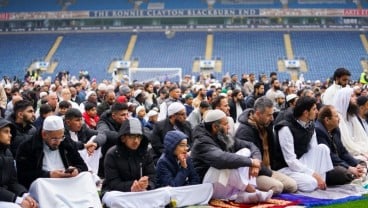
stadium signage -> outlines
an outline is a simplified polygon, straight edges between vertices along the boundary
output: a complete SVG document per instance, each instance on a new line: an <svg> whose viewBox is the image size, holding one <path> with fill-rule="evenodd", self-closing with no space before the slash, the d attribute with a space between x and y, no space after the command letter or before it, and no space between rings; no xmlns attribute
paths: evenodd
<svg viewBox="0 0 368 208"><path fill-rule="evenodd" d="M368 16L368 9L345 9L344 12L344 16Z"/></svg>
<svg viewBox="0 0 368 208"><path fill-rule="evenodd" d="M89 16L93 18L116 17L134 18L139 17L202 17L213 16L217 17L238 16L259 16L259 9L215 9L211 10L205 9L194 9L182 10L174 9L172 10L125 10L91 11L89 12Z"/></svg>

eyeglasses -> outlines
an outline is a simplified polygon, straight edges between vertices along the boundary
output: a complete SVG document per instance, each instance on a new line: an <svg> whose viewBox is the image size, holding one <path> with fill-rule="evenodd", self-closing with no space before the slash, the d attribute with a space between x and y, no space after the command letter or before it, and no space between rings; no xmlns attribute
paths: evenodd
<svg viewBox="0 0 368 208"><path fill-rule="evenodd" d="M133 134L131 135L127 135L127 138L131 140L137 140L135 139L142 140L142 136L138 134Z"/></svg>
<svg viewBox="0 0 368 208"><path fill-rule="evenodd" d="M55 137L54 137L48 139L52 142L56 142L61 141L61 142L64 141L65 137L66 136L63 136L59 138Z"/></svg>
<svg viewBox="0 0 368 208"><path fill-rule="evenodd" d="M183 148L185 148L190 149L190 145L188 144L178 144L178 147Z"/></svg>

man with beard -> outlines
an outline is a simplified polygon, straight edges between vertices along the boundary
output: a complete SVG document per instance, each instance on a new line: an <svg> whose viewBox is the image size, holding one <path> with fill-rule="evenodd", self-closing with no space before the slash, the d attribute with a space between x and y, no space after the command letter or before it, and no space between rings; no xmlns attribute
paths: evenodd
<svg viewBox="0 0 368 208"><path fill-rule="evenodd" d="M21 184L29 188L30 195L34 197L39 203L40 207L63 207L67 206L74 207L101 207L95 185L89 172L81 173L88 170L88 168L80 156L74 142L64 136L64 126L62 118L58 116L53 115L47 117L44 122L42 129L36 135L22 143L19 147L16 159L18 178Z"/></svg>
<svg viewBox="0 0 368 208"><path fill-rule="evenodd" d="M333 104L334 98L337 92L341 89L346 87L349 81L351 74L349 70L344 68L339 68L337 69L336 69L333 75L333 84L327 88L325 92L323 93L321 97L322 99L322 103L325 105L329 105Z"/></svg>
<svg viewBox="0 0 368 208"><path fill-rule="evenodd" d="M299 98L298 100L292 114L286 115L285 119L275 125L276 141L277 143L272 165L272 169L276 170L292 178L296 181L298 190L305 192L311 192L317 189L326 190L325 173L333 168L328 147L323 144L318 144L317 141L314 125L314 121L318 112L315 99L307 96Z"/></svg>
<svg viewBox="0 0 368 208"><path fill-rule="evenodd" d="M365 131L367 134L368 136L368 121L367 123L368 115L368 97L366 96L359 96L357 99L357 104L359 108L358 117L359 121L363 127Z"/></svg>
<svg viewBox="0 0 368 208"><path fill-rule="evenodd" d="M260 82L257 82L254 86L254 91L249 95L245 98L245 102L246 108L253 108L255 100L264 95L265 88L264 87L264 83Z"/></svg>
<svg viewBox="0 0 368 208"><path fill-rule="evenodd" d="M245 141L253 142L258 148L262 154L262 163L259 175L256 179L258 189L263 190L263 191L272 190L275 195L285 192L295 192L297 189L296 181L286 175L271 169L271 164L274 158L273 157L275 149L275 145L273 131L273 127L272 123L274 110L272 101L264 96L257 99L253 108L247 109L240 115L239 120L240 124L236 132L235 137Z"/></svg>
<svg viewBox="0 0 368 208"><path fill-rule="evenodd" d="M115 102L116 96L114 91L108 91L105 95L104 99L101 103L97 105L97 115L101 117L102 114L107 110L111 108L111 107Z"/></svg>
<svg viewBox="0 0 368 208"><path fill-rule="evenodd" d="M51 106L53 112L55 112L58 105L58 97L56 93L54 92L52 92L48 95L46 104L50 105L50 108ZM38 118L40 114L39 109L37 109L36 114L36 118Z"/></svg>
<svg viewBox="0 0 368 208"><path fill-rule="evenodd" d="M167 132L173 130L178 130L182 132L188 136L188 145L192 145L193 140L192 139L192 132L191 125L187 120L186 122L186 117L185 106L180 102L175 102L169 105L167 112L168 112L168 116L165 120L159 121L155 124L153 128L151 142L153 150L153 156L155 163L159 159L161 155L164 151L164 138Z"/></svg>
<svg viewBox="0 0 368 208"><path fill-rule="evenodd" d="M217 109L215 110L209 110L204 119L204 122L196 127L194 131L194 142L191 154L195 168L203 183L212 183L214 188L213 198L222 199L234 199L240 203L255 203L268 200L272 195L273 191L265 192L259 191L255 189L255 177L257 177L261 166L261 153L253 143L234 138L227 136L229 129L227 115L222 111Z"/></svg>
<svg viewBox="0 0 368 208"><path fill-rule="evenodd" d="M266 97L273 101L274 105L276 106L277 102L276 104L276 98L279 93L280 95L281 90L280 83L278 79L271 79L270 85L271 83L271 88L268 90L267 91L265 95L266 95Z"/></svg>
<svg viewBox="0 0 368 208"><path fill-rule="evenodd" d="M359 108L356 102L356 96L353 92L353 89L349 87L345 87L337 92L334 98L333 105L336 109L338 113L340 121L339 126L341 133L341 139L343 144L348 151L356 158L364 161L368 161L368 142L367 138L368 136L363 127L360 123L357 115L359 112Z"/></svg>
<svg viewBox="0 0 368 208"><path fill-rule="evenodd" d="M355 159L346 149L343 145L341 141L341 135L339 127L339 117L337 112L335 108L330 105L326 105L320 109L318 119L315 124L316 128L316 132L318 143L324 144L329 147L330 151L330 156L334 166L334 168L326 173L326 181L327 185L341 185L350 183L354 178L360 178L364 176L366 172L366 166L365 162Z"/></svg>
<svg viewBox="0 0 368 208"><path fill-rule="evenodd" d="M228 123L229 128L227 132L228 132L229 136L233 137L235 134L235 123L233 119L230 115L230 109L229 102L228 98L222 95L219 95L219 96L215 98L211 104L212 104L212 109L217 109L222 111L227 115Z"/></svg>
<svg viewBox="0 0 368 208"><path fill-rule="evenodd" d="M16 127L12 130L12 139L10 149L14 157L16 157L17 149L20 144L24 141L33 136L36 134L36 128L32 125L35 120L35 115L33 107L31 102L25 100L21 100L17 102L16 102L14 106L14 110L13 114L9 117L9 121Z"/></svg>

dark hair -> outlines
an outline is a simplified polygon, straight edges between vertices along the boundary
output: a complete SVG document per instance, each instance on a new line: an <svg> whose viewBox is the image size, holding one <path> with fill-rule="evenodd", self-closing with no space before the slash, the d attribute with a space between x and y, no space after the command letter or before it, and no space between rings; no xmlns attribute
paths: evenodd
<svg viewBox="0 0 368 208"><path fill-rule="evenodd" d="M114 103L111 107L111 112L114 112L112 113L117 112L123 110L128 110L128 105L125 103Z"/></svg>
<svg viewBox="0 0 368 208"><path fill-rule="evenodd" d="M212 104L212 109L216 109L219 105L220 107L221 100L223 99L227 99L225 96L221 95L218 96L213 100L211 104Z"/></svg>
<svg viewBox="0 0 368 208"><path fill-rule="evenodd" d="M39 111L41 116L42 116L51 112L52 112L52 109L50 105L46 104L42 104L40 107Z"/></svg>
<svg viewBox="0 0 368 208"><path fill-rule="evenodd" d="M90 102L86 102L84 105L85 111L88 111L95 107L96 107L98 106L94 103Z"/></svg>
<svg viewBox="0 0 368 208"><path fill-rule="evenodd" d="M14 104L13 110L15 114L16 114L21 111L23 111L28 107L30 106L33 107L32 103L30 101L26 100L20 100Z"/></svg>
<svg viewBox="0 0 368 208"><path fill-rule="evenodd" d="M275 72L271 72L270 75L270 77L275 76L273 75L277 76L277 73Z"/></svg>
<svg viewBox="0 0 368 208"><path fill-rule="evenodd" d="M316 106L316 99L308 96L303 96L305 97L300 97L297 101L295 106L293 114L295 118L297 118L301 116L304 112L305 110L310 111L315 104Z"/></svg>
<svg viewBox="0 0 368 208"><path fill-rule="evenodd" d="M272 80L271 78L270 84L273 85L276 80L279 80L277 78L273 78Z"/></svg>
<svg viewBox="0 0 368 208"><path fill-rule="evenodd" d="M241 90L237 89L234 89L231 95L232 97L236 97L239 93L242 93Z"/></svg>
<svg viewBox="0 0 368 208"><path fill-rule="evenodd" d="M81 111L75 108L70 108L70 110L69 108L65 114L65 120L67 120L75 118L80 118L82 117L82 113L80 112Z"/></svg>
<svg viewBox="0 0 368 208"><path fill-rule="evenodd" d="M258 89L263 85L264 87L264 83L262 82L258 82L254 84L254 89Z"/></svg>
<svg viewBox="0 0 368 208"><path fill-rule="evenodd" d="M321 121L319 122L324 123L324 119L327 118L331 118L332 116L332 110L330 110L334 107L331 105L327 105L323 106L319 111L318 116L318 121Z"/></svg>
<svg viewBox="0 0 368 208"><path fill-rule="evenodd" d="M70 103L67 101L60 101L59 104L59 108L70 108L71 107L71 103Z"/></svg>
<svg viewBox="0 0 368 208"><path fill-rule="evenodd" d="M349 70L344 68L340 68L336 69L333 75L333 80L336 81L336 79L346 75L349 76L351 76L351 74Z"/></svg>

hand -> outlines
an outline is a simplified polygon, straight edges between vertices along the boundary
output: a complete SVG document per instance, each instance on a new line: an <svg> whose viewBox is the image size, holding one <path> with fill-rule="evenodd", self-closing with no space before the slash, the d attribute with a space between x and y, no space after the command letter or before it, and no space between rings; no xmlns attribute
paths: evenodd
<svg viewBox="0 0 368 208"><path fill-rule="evenodd" d="M138 192L145 191L147 189L148 185L148 177L146 176L141 177L138 181L136 179L133 183L131 187L131 191L134 192Z"/></svg>
<svg viewBox="0 0 368 208"><path fill-rule="evenodd" d="M91 118L90 121L90 126L95 127L96 127L96 123L94 119Z"/></svg>
<svg viewBox="0 0 368 208"><path fill-rule="evenodd" d="M186 160L187 158L187 154L180 154L178 155L178 159L180 163L180 164L183 168L187 168L187 164Z"/></svg>
<svg viewBox="0 0 368 208"><path fill-rule="evenodd" d="M261 161L258 159L251 158L252 163L251 166L252 167L256 168L260 168L261 166Z"/></svg>
<svg viewBox="0 0 368 208"><path fill-rule="evenodd" d="M90 141L91 142L86 142L88 143L84 144L85 149L86 149L89 156L91 156L94 152L97 147L97 143Z"/></svg>
<svg viewBox="0 0 368 208"><path fill-rule="evenodd" d="M28 196L26 197L25 197L20 205L23 208L37 208L38 206L37 202L32 198L33 197Z"/></svg>
<svg viewBox="0 0 368 208"><path fill-rule="evenodd" d="M254 167L250 167L249 170L249 178L253 177L257 177L259 173L259 170L261 169Z"/></svg>
<svg viewBox="0 0 368 208"><path fill-rule="evenodd" d="M314 172L312 176L317 180L318 188L322 190L325 190L326 188L326 184L324 180L322 178L318 173Z"/></svg>
<svg viewBox="0 0 368 208"><path fill-rule="evenodd" d="M353 174L356 178L359 178L361 174L362 170L359 170L358 168L359 164L357 167L352 167L351 165L348 169L349 172Z"/></svg>

